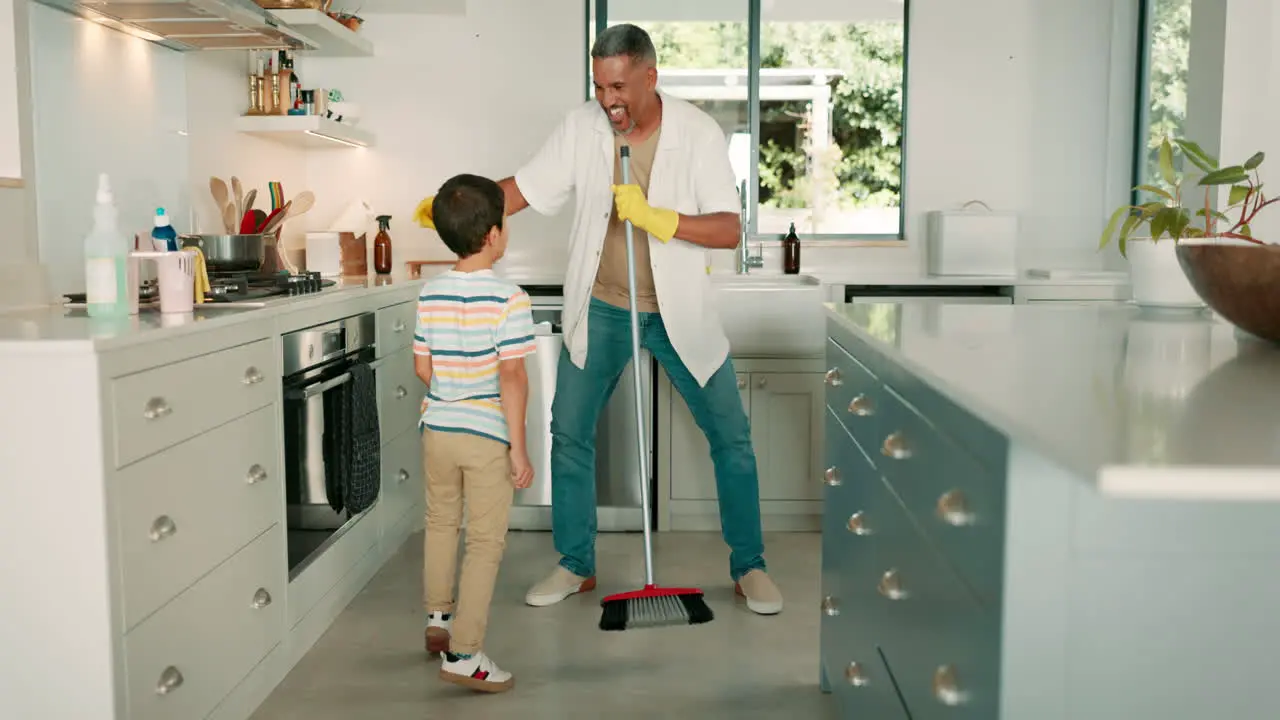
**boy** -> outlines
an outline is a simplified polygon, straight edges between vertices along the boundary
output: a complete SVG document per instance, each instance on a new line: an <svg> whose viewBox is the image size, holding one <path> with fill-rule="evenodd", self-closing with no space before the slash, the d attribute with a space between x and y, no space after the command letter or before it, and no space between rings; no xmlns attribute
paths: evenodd
<svg viewBox="0 0 1280 720"><path fill-rule="evenodd" d="M492 267L505 253L508 238L502 190L492 180L464 173L448 180L435 197L430 213L440 237L459 258L452 270L426 281L420 295L414 347L416 372L428 387L421 416L427 497L424 573L424 603L428 618L425 634L428 652L444 654L440 678L478 691L501 692L513 687L515 679L486 656L482 648L491 598L504 547L514 488L529 488L534 474L526 451L525 422L528 387L524 358L535 350L530 299L520 288L495 277ZM458 536L465 501L467 517L466 545L455 611L454 590Z"/></svg>

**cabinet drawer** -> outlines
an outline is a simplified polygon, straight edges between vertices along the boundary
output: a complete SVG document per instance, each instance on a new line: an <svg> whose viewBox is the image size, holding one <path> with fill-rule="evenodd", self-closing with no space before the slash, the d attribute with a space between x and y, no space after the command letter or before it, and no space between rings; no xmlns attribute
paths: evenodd
<svg viewBox="0 0 1280 720"><path fill-rule="evenodd" d="M417 300L415 300L384 308L377 311L376 327L378 352L379 357L389 355L412 344L416 325Z"/></svg>
<svg viewBox="0 0 1280 720"><path fill-rule="evenodd" d="M285 626L285 602L286 580L284 530L277 524L196 585L184 592L166 607L124 637L127 686L128 716L132 720L188 720L205 717L283 638Z"/></svg>
<svg viewBox="0 0 1280 720"><path fill-rule="evenodd" d="M887 402L882 404L881 435L873 450L876 463L901 499L908 512L983 604L998 604L1002 585L1004 518L1005 510L1003 478L982 467L975 459L945 436L910 407L890 393L886 393Z"/></svg>
<svg viewBox="0 0 1280 720"><path fill-rule="evenodd" d="M827 345L826 404L834 411L841 422L864 448L875 447L876 437L879 432L881 408L884 402L884 386L870 371L834 341L829 339Z"/></svg>
<svg viewBox="0 0 1280 720"><path fill-rule="evenodd" d="M384 443L418 424L425 389L414 368L414 357L411 349L405 348L383 359L375 370L377 379L379 415L381 438Z"/></svg>
<svg viewBox="0 0 1280 720"><path fill-rule="evenodd" d="M274 382L276 364L271 340L263 340L116 379L112 384L112 413L115 429L116 467L121 467L271 403L278 393L278 383Z"/></svg>
<svg viewBox="0 0 1280 720"><path fill-rule="evenodd" d="M283 517L281 478L277 465L276 420L272 405L119 471L116 504L118 538L123 571L125 623L132 627Z"/></svg>
<svg viewBox="0 0 1280 720"><path fill-rule="evenodd" d="M901 642L888 649L893 659L892 670L904 704L913 720L989 720L1000 717L999 630L994 616L980 613L971 606L958 600L944 611L946 626L928 637L926 643L909 645Z"/></svg>
<svg viewBox="0 0 1280 720"><path fill-rule="evenodd" d="M421 506L425 501L422 440L418 430L410 430L402 434L383 448L381 457L382 501L385 505L384 516L389 523L396 523L412 508Z"/></svg>

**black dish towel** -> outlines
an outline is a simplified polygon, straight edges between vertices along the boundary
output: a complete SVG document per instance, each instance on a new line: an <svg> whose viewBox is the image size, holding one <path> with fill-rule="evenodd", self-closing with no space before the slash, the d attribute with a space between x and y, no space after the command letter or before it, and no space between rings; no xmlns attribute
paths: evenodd
<svg viewBox="0 0 1280 720"><path fill-rule="evenodd" d="M326 495L330 507L336 514L344 510L344 489L349 465L346 438L350 437L350 400L346 387L341 387L321 395L325 423L322 442Z"/></svg>
<svg viewBox="0 0 1280 720"><path fill-rule="evenodd" d="M351 379L347 386L345 409L349 414L345 419L348 432L344 433L347 443L343 473L343 503L348 512L353 515L364 512L374 505L380 491L380 437L375 374L369 364L359 363L350 367Z"/></svg>

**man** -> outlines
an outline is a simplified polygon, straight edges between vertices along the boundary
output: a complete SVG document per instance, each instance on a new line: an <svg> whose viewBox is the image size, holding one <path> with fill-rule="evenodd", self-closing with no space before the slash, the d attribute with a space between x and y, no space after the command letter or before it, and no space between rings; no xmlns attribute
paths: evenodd
<svg viewBox="0 0 1280 720"><path fill-rule="evenodd" d="M595 434L598 418L631 357L627 261L623 220L630 220L635 229L635 261L641 342L659 361L709 441L715 471L723 536L730 549L730 575L751 611L767 615L782 611L782 595L766 573L761 532L757 467L746 416L705 271L704 250L735 248L740 232L739 200L722 130L712 118L689 103L657 92L656 51L647 33L633 25L616 25L598 35L591 52L596 98L571 112L537 153L514 177L501 180L508 215L529 207L546 216L557 213L572 194L576 199L566 280L563 325L566 347L558 363L557 387L552 409L552 508L554 543L562 558L552 574L528 591L526 603L544 607L595 587ZM622 184L619 148L631 146L630 184ZM418 220L430 227L430 197L419 207Z"/></svg>

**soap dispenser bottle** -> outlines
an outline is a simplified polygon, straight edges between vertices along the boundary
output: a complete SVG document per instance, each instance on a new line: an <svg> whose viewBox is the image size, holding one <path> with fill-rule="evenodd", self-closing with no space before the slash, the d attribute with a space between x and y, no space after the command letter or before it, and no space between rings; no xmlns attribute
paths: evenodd
<svg viewBox="0 0 1280 720"><path fill-rule="evenodd" d="M124 317L130 314L130 300L128 296L128 266L130 245L118 227L118 216L108 175L104 173L99 176L95 207L93 211L94 225L84 242L87 312L92 317Z"/></svg>
<svg viewBox="0 0 1280 720"><path fill-rule="evenodd" d="M392 241L389 232L390 215L381 215L376 217L379 227L374 243L374 255L375 273L380 274L389 274L392 270Z"/></svg>
<svg viewBox="0 0 1280 720"><path fill-rule="evenodd" d="M783 241L784 270L784 274L798 274L800 270L800 242L795 230L794 223L791 223L788 233Z"/></svg>

